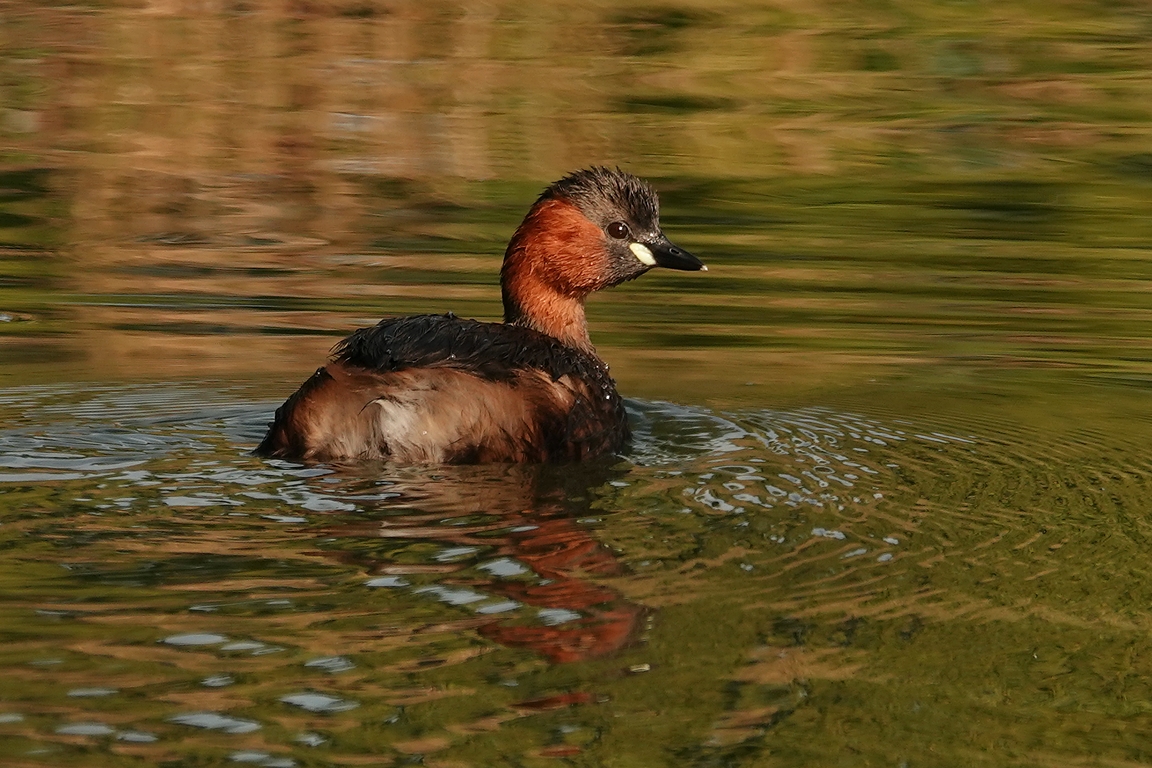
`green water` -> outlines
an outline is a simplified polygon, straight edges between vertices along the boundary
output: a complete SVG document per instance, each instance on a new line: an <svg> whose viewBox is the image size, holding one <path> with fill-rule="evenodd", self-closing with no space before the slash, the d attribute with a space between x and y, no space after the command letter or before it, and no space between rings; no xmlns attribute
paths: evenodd
<svg viewBox="0 0 1152 768"><path fill-rule="evenodd" d="M343 2L291 4L8 4L0 18L0 760L9 765L825 766L1136 766L1152 762L1152 494L1152 12L1140 4L949 3L561 5ZM710 265L707 274L655 272L590 301L591 334L626 396L636 438L628 456L587 466L426 468L294 465L249 457L273 410L350 330L391 314L438 311L496 320L502 247L540 188L590 163L619 164L658 187L666 233Z"/></svg>

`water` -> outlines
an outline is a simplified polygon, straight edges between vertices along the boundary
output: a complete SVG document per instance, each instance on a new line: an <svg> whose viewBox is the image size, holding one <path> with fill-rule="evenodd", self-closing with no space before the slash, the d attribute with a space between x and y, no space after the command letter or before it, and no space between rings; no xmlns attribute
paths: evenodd
<svg viewBox="0 0 1152 768"><path fill-rule="evenodd" d="M943 3L798 8L748 3L713 11L692 6L336 3L292 6L9 6L0 22L0 760L7 765L803 765L1140 765L1152 758L1152 598L1147 557L1152 470L1151 105L1152 15L1136 6ZM667 234L708 262L708 274L654 273L591 300L591 333L627 398L636 440L628 456L568 467L301 466L249 456L273 411L347 331L392 313L445 312L496 319L502 245L543 184L590 162L620 164L656 183Z"/></svg>

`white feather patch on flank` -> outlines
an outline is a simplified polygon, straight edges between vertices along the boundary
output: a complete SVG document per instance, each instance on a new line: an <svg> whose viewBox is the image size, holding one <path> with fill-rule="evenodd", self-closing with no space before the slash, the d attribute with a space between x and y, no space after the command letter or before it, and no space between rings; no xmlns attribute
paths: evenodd
<svg viewBox="0 0 1152 768"><path fill-rule="evenodd" d="M642 243L634 242L629 245L630 250L643 265L650 266L655 266L657 262L654 256L649 248Z"/></svg>

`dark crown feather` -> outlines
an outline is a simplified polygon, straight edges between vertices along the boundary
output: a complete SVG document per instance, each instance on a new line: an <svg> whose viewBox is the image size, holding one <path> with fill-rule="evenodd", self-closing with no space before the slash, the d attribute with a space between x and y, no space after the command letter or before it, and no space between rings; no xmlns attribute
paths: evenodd
<svg viewBox="0 0 1152 768"><path fill-rule="evenodd" d="M645 181L618 168L612 169L601 166L593 166L572 173L550 185L541 195L538 202L554 198L566 199L575 205L592 221L600 220L605 212L613 209L625 213L636 223L648 225L657 223L659 218L659 202L655 190Z"/></svg>

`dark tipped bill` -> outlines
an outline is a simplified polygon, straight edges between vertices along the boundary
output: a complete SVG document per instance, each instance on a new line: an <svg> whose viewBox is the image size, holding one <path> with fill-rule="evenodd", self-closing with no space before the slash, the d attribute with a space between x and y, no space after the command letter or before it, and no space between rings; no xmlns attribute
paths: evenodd
<svg viewBox="0 0 1152 768"><path fill-rule="evenodd" d="M659 266L672 269L690 271L707 271L707 267L695 256L670 242L666 237L661 236L657 239L641 243L633 243L630 248L640 261L650 266Z"/></svg>

